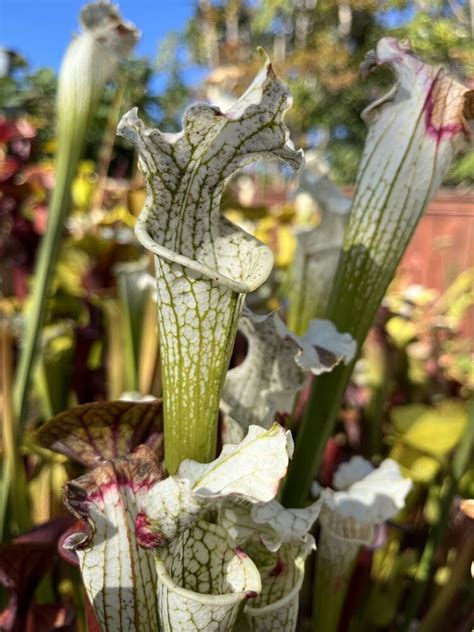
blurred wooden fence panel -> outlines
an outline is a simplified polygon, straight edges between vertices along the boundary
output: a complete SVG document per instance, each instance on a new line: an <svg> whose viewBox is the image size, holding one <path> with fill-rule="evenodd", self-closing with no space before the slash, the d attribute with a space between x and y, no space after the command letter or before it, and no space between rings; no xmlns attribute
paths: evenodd
<svg viewBox="0 0 474 632"><path fill-rule="evenodd" d="M453 191L442 190L433 199L415 232L412 240L399 267L399 271L410 281L443 292L463 270L474 267L474 195L457 193ZM470 337L474 349L474 306L470 306L462 325L462 336Z"/></svg>
<svg viewBox="0 0 474 632"><path fill-rule="evenodd" d="M474 267L474 196L445 190L438 193L432 201L417 228L410 244L400 265L400 271L414 283L419 283L427 287L443 291L449 286L459 273L468 268Z"/></svg>

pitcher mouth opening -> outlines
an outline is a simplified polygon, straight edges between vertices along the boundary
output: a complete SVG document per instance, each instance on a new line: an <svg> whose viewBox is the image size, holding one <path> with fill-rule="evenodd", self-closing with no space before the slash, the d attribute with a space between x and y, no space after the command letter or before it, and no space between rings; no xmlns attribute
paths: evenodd
<svg viewBox="0 0 474 632"><path fill-rule="evenodd" d="M296 566L295 573L295 577L293 585L289 592L281 597L272 602L262 605L258 605L246 604L244 612L251 617L261 617L265 615L270 614L283 607L288 607L293 600L298 597L300 591L303 583L304 575L304 562L297 558L294 562ZM261 601L263 597L262 594L257 596L257 600Z"/></svg>
<svg viewBox="0 0 474 632"><path fill-rule="evenodd" d="M165 584L167 588L175 594L181 595L184 598L199 602L201 605L213 607L220 606L234 606L246 599L253 597L254 593L258 595L260 591L252 591L248 589L233 592L230 588L227 592L209 594L205 593L200 593L181 586L174 582L164 562L158 559L155 562L157 568L159 580Z"/></svg>

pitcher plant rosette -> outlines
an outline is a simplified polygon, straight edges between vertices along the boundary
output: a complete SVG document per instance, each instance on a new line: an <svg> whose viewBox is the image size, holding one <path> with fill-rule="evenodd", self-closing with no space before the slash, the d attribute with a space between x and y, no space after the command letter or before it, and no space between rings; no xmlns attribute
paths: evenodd
<svg viewBox="0 0 474 632"><path fill-rule="evenodd" d="M314 503L308 500L321 445L313 438L315 422L324 446L362 341L419 217L467 134L467 89L420 61L396 40L381 40L376 52L368 55L365 70L386 62L394 68L399 80L390 93L365 110L369 131L350 214L347 201L328 183L326 218L321 233L307 232L308 250L324 268L320 282L307 287L325 293L301 314L295 334L276 313L254 314L244 307L245 296L263 284L273 268L272 250L222 216L220 205L224 187L235 171L261 158L276 160L297 171L303 163L303 153L293 148L282 117L291 104L290 92L276 76L266 54L262 69L244 95L227 111L201 103L186 110L181 133L170 134L146 127L134 109L124 115L117 131L134 145L146 184L146 202L136 225L136 236L154 257L163 400L147 401L132 393L125 398L141 400L86 404L56 416L37 432L40 446L63 454L87 468L84 474L65 485L65 504L83 525L68 536L63 546L76 552L87 595L103 632L221 632L239 630L294 632L298 627L299 600L307 559L316 547L314 525L320 520L313 630L335 632L359 547L372 545L376 527L402 510L411 485L391 458L377 468L358 456L340 467L334 478L335 490L325 489ZM292 434L284 428L309 373L327 389L313 391L305 417L298 429L298 449L284 494L281 489L293 452ZM227 372L238 327L249 341L244 361ZM121 269L123 296L140 296L134 284L144 269ZM222 448L216 459L219 416L223 425ZM129 354L137 363L138 334ZM139 368L134 364L130 385L134 388ZM303 256L294 273L305 276ZM324 262L324 240L330 251ZM337 216L331 229L331 213Z"/></svg>

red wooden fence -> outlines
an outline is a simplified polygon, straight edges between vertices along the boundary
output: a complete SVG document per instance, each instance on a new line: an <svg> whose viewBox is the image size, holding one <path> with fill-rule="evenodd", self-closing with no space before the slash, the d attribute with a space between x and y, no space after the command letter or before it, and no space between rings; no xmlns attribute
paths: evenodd
<svg viewBox="0 0 474 632"><path fill-rule="evenodd" d="M442 291L446 289L459 273L468 268L474 267L474 194L463 194L448 190L441 190L432 201L420 222L400 266L400 270L413 282Z"/></svg>

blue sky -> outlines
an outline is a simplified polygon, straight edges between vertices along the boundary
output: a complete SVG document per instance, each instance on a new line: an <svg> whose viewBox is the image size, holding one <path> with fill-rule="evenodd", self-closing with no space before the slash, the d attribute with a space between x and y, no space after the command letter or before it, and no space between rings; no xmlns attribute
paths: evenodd
<svg viewBox="0 0 474 632"><path fill-rule="evenodd" d="M78 18L80 9L88 0L0 0L0 45L15 50L25 57L33 69L45 66L58 70L63 54L73 34L78 31ZM168 32L182 30L193 12L194 0L119 0L118 4L124 16L135 23L142 32L141 40L136 50L138 55L154 59L159 44ZM387 27L392 27L412 17L412 11L390 11L378 17Z"/></svg>
<svg viewBox="0 0 474 632"><path fill-rule="evenodd" d="M15 50L27 60L33 70L46 66L58 70L65 50L73 34L79 31L78 18L80 9L89 0L0 0L0 46ZM195 0L117 0L124 17L135 23L142 33L136 52L140 56L145 56L154 61L160 43L168 33L182 30L188 19L192 16ZM391 27L412 17L411 12L390 11L385 14L381 14L379 18L386 26ZM190 84L199 83L206 71L192 66L184 72L183 77ZM165 75L157 73L152 84L152 89L159 92L167 81Z"/></svg>
<svg viewBox="0 0 474 632"><path fill-rule="evenodd" d="M85 0L0 0L0 46L15 50L26 58L34 70L45 65L58 70L63 54L73 34L78 31L78 15ZM155 57L159 43L168 32L181 30L193 11L194 0L120 0L118 3L124 16L135 23L143 33L137 51L140 56L148 56L151 60Z"/></svg>

